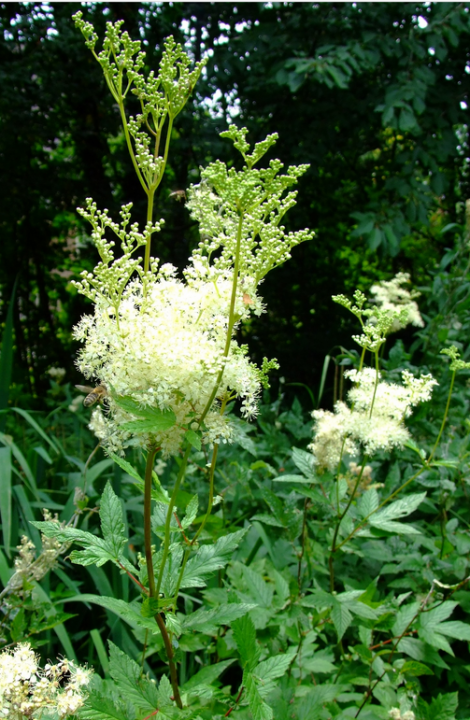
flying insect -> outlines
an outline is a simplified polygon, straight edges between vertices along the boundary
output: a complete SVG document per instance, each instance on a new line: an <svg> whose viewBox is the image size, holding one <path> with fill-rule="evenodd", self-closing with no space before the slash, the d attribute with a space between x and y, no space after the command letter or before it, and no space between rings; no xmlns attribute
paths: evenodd
<svg viewBox="0 0 470 720"><path fill-rule="evenodd" d="M99 384L98 386L94 387L79 385L74 386L82 392L88 393L87 394L83 401L83 405L86 407L93 407L97 403L101 404L108 394L105 384Z"/></svg>

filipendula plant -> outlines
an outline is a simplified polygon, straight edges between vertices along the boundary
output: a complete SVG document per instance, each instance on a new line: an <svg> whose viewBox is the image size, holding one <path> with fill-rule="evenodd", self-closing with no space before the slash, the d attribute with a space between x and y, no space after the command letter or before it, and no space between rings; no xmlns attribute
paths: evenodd
<svg viewBox="0 0 470 720"><path fill-rule="evenodd" d="M98 37L79 11L73 18L103 70L106 82L118 107L132 163L148 201L146 223L142 231L131 219L131 204L123 206L119 223L90 199L80 212L92 225L92 237L101 259L92 273L84 272L76 287L95 304L93 313L82 318L74 334L83 344L77 363L84 376L107 390L105 403L94 410L90 425L104 450L143 486L145 555L136 567L128 560L121 503L108 484L100 504L102 538L75 528L62 528L55 522L37 523L45 535L83 546L70 554L71 561L85 565L112 562L133 579L143 601L129 604L113 598L83 596L114 611L134 627L144 631L153 652L164 649L169 672L156 686L141 676L140 667L112 645L110 672L116 683L116 694L111 700L97 678L82 716L107 717L105 706L121 707L125 717L145 717L159 712L159 717L217 717L204 705L223 698L222 717L231 699L210 685L228 664L219 662L210 674L179 688L176 653L180 637L233 624L234 638L244 671L243 684L250 709L256 717L269 719L274 715L257 687L283 674L292 658L286 655L274 668L260 653L248 613L255 605L237 602L222 603L216 612L200 610L185 617L178 612L178 595L183 588L202 588L211 574L225 566L245 533L244 529L218 538L215 543L199 544L214 501L214 477L219 443L233 440L232 427L226 413L228 403L238 398L244 418L255 417L260 389L267 384L267 372L278 364L265 359L260 368L250 360L247 348L237 343L236 332L242 322L265 311L258 287L268 272L289 258L292 248L313 236L309 230L287 233L283 224L284 215L295 203L295 185L308 166L290 167L283 174L280 160L271 160L263 170L255 167L277 140L275 133L250 149L245 130L232 126L220 135L232 141L244 160L240 172L217 161L201 171L201 182L187 190L187 208L200 226L201 239L180 278L172 265L162 265L151 254L152 235L160 230L163 221L154 219L154 196L166 168L174 120L188 99L205 63L201 61L191 69L190 58L172 38L167 38L158 73L143 74L144 54L121 28L122 23L108 23L102 50L95 52ZM190 529L198 513L198 497L194 496L181 519L176 515L176 503L191 452L204 446L210 454L206 472L209 489L208 505L195 535ZM155 454L177 458L178 472L173 489L154 488ZM141 449L147 458L144 482L123 456L128 447ZM130 92L137 96L142 111L129 118L124 105ZM116 237L122 250L118 258L114 252Z"/></svg>

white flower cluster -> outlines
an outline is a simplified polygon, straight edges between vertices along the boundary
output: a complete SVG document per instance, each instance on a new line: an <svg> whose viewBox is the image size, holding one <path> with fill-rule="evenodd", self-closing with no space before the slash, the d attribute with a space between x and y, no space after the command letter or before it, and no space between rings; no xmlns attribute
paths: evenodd
<svg viewBox="0 0 470 720"><path fill-rule="evenodd" d="M379 380L381 375L371 368L366 368L360 371L351 370L344 374L355 383L348 395L351 407L342 402L335 403L334 413L318 409L312 413L315 420L313 443L308 447L314 454L318 468L335 469L344 454L359 455L360 445L369 457L379 450L389 451L394 447L402 447L410 436L403 420L410 415L413 406L430 399L433 386L439 383L429 374L416 379L409 371L402 371L403 386Z"/></svg>
<svg viewBox="0 0 470 720"><path fill-rule="evenodd" d="M420 314L415 298L419 296L420 292L407 290L403 285L410 282L410 275L407 273L400 272L390 281L382 281L372 286L370 292L375 296L374 300L381 310L386 310L398 313L390 331L395 332L405 327L409 324L419 327L424 327L424 322Z"/></svg>
<svg viewBox="0 0 470 720"><path fill-rule="evenodd" d="M25 717L30 718L40 718L44 712L57 714L61 719L73 715L83 706L86 696L82 689L90 683L91 671L64 659L55 665L48 664L41 670L36 655L28 643L22 643L11 649L6 650L0 654L0 717L12 720L21 720Z"/></svg>
<svg viewBox="0 0 470 720"><path fill-rule="evenodd" d="M200 416L210 398L219 370L224 369L223 380L217 391L217 398L227 397L234 393L243 400L242 410L247 417L255 414L260 384L260 370L246 358L245 350L232 339L228 356L224 357L230 301L231 282L222 276L219 280L193 276L187 283L176 278L176 269L165 264L148 287L144 298L142 283L136 280L128 285L119 308L119 318L97 297L94 315L84 317L75 330L75 337L86 342L78 358L78 367L85 376L97 378L112 391L108 399L109 413L105 413L99 408L94 412L90 426L109 452L119 452L127 445L147 446L149 441L161 447L165 456L177 453L187 428ZM143 407L174 411L177 423L167 431L135 434L121 426L137 418L117 405L112 394L131 397ZM248 281L236 296L235 315L244 320L252 312L260 314L264 308ZM230 430L215 404L205 418L204 438L207 442L230 437ZM251 291L249 304L244 299L247 286Z"/></svg>
<svg viewBox="0 0 470 720"><path fill-rule="evenodd" d="M66 374L66 370L64 368L56 367L50 367L47 372L52 379L59 383L60 383Z"/></svg>
<svg viewBox="0 0 470 720"><path fill-rule="evenodd" d="M415 715L413 711L405 711L402 715L399 708L392 708L389 712L389 717L393 720L415 720Z"/></svg>
<svg viewBox="0 0 470 720"><path fill-rule="evenodd" d="M13 593L26 594L31 591L31 582L41 580L57 563L58 557L67 550L69 544L62 544L55 538L49 538L41 533L42 550L36 558L36 549L32 541L26 535L22 536L20 545L17 546L18 554L14 562L15 571L6 585L0 593L0 599ZM44 520L58 520L57 514L54 518L48 509L43 509Z"/></svg>

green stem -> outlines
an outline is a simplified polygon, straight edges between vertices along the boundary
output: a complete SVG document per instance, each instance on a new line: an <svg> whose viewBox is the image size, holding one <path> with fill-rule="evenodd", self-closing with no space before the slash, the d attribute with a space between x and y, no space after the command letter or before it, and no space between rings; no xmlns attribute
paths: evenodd
<svg viewBox="0 0 470 720"><path fill-rule="evenodd" d="M145 474L144 501L144 540L148 579L149 591L150 597L155 597L155 584L153 563L151 537L151 499L152 481L153 463L156 452L156 448L148 451Z"/></svg>
<svg viewBox="0 0 470 720"><path fill-rule="evenodd" d="M183 706L179 691L176 667L174 660L174 655L172 645L163 619L160 613L154 617L161 632L163 639L167 656L169 661L170 675L170 679L174 695L174 699L178 707L182 710Z"/></svg>
<svg viewBox="0 0 470 720"><path fill-rule="evenodd" d="M370 517L381 509L414 480L420 475L427 466L427 462L425 466L418 471L412 476L395 491L389 496L373 511L366 516L357 526L336 548L336 550L340 549L343 545L347 543L367 522Z"/></svg>
<svg viewBox="0 0 470 720"><path fill-rule="evenodd" d="M204 527L211 512L213 504L214 490L214 481L215 469L217 460L218 448L219 447L218 443L214 443L213 451L210 470L209 475L209 497L207 510L203 520L191 543L193 545L195 544Z"/></svg>
<svg viewBox="0 0 470 720"><path fill-rule="evenodd" d="M427 595L421 603L417 611L395 642L387 659L387 663L390 664L397 649L399 644L403 638L408 632L409 629L418 617L423 611L431 596L434 591L434 580L431 585L431 588ZM385 669L372 686L369 686L364 699L354 718L358 718L362 710L369 700L375 688L385 675L387 671Z"/></svg>
<svg viewBox="0 0 470 720"><path fill-rule="evenodd" d="M304 502L302 530L301 533L301 551L299 557L298 565L297 574L298 587L299 595L301 594L302 568L302 563L303 557L305 553L305 547L307 538L307 534L306 529L307 529L306 522L309 499L306 496Z"/></svg>
<svg viewBox="0 0 470 720"><path fill-rule="evenodd" d="M344 544L344 542L337 546L336 543L341 523L348 511L351 505L362 477L365 465L366 465L367 458L365 455L362 465L352 492L345 508L339 517L336 525L332 542L329 558L330 584L330 591L334 592L334 566L333 557L336 550Z"/></svg>
<svg viewBox="0 0 470 720"><path fill-rule="evenodd" d="M185 569L191 550L191 545L185 549L182 563L179 574L176 586L172 604L173 608L173 612L176 612L176 609L179 592Z"/></svg>
<svg viewBox="0 0 470 720"><path fill-rule="evenodd" d="M378 352L374 353L375 357L376 372L376 376L372 400L369 415L369 420L372 416L372 413L375 400L376 396L377 389L379 381L379 363Z"/></svg>
<svg viewBox="0 0 470 720"><path fill-rule="evenodd" d="M146 194L148 195L149 189L142 175L135 156L130 135L127 124L127 119L125 114L124 105L122 97L118 102L121 118L127 145L129 152L135 171L140 182Z"/></svg>
<svg viewBox="0 0 470 720"><path fill-rule="evenodd" d="M227 334L223 357L227 358L229 353L233 328L235 323L235 307L237 287L240 262L240 254L241 240L243 221L243 214L240 214L239 223L237 233L237 239L234 266L232 289ZM199 420L199 428L202 424L204 419L209 411L216 396L224 373L225 363L221 368L217 376L213 389Z"/></svg>
<svg viewBox="0 0 470 720"><path fill-rule="evenodd" d="M151 540L151 497L153 465L156 449L151 449L148 454L147 458L145 474L144 505L144 535L145 551L147 566L149 593L151 598L158 598L159 594L159 587L155 589L155 582L153 564ZM176 666L174 660L174 654L170 638L167 631L164 620L161 614L157 612L155 619L162 635L168 660L170 672L170 677L175 701L180 709L183 707L178 687Z"/></svg>
<svg viewBox="0 0 470 720"><path fill-rule="evenodd" d="M453 372L450 386L445 410L444 415L439 432L438 436L432 450L430 455L427 461L429 463L433 457L438 446L447 420L453 388L455 380L456 374L455 369Z"/></svg>
<svg viewBox="0 0 470 720"><path fill-rule="evenodd" d="M147 221L147 223L153 223L153 208L155 191L155 187L153 187L148 190ZM150 232L146 245L145 249L144 270L146 274L149 270L150 263L151 243L152 233Z"/></svg>
<svg viewBox="0 0 470 720"><path fill-rule="evenodd" d="M163 158L163 162L159 176L157 182L157 187L160 182L165 170L167 162L171 137L172 128L173 124L173 118L171 114L169 114L168 127L166 137L164 154Z"/></svg>
<svg viewBox="0 0 470 720"><path fill-rule="evenodd" d="M189 444L184 455L182 461L173 490L169 503L167 513L165 525L165 531L163 552L156 589L156 596L159 596L165 566L168 558L170 543L170 535L171 521L174 508L176 504L176 499L179 488L184 476L191 448Z"/></svg>
<svg viewBox="0 0 470 720"><path fill-rule="evenodd" d="M179 591L185 568L187 562L192 548L195 544L205 525L212 509L214 493L214 478L218 449L218 445L216 442L214 445L210 471L209 478L209 494L208 507L204 518L189 547L185 551L176 586L173 602L173 610L176 611L176 607Z"/></svg>

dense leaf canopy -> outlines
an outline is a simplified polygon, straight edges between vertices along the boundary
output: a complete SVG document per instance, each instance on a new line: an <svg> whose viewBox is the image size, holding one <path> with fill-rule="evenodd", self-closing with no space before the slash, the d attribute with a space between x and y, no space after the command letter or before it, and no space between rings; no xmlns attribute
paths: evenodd
<svg viewBox="0 0 470 720"><path fill-rule="evenodd" d="M249 127L251 141L260 141L268 132L279 131L280 139L275 151L285 163L310 163L310 170L301 182L297 209L291 213L290 230L308 226L317 231L314 240L297 248L290 263L274 272L263 288L269 311L258 326L252 325L248 339L255 355L277 356L287 379L310 382L338 336L331 332L340 313L331 305L330 294L372 285L372 281L400 270L410 271L416 283L426 283L427 273L441 256L448 238L441 231L451 222L462 220L464 200L469 196L467 103L470 78L469 3L184 3L89 3L82 9L102 37L105 21L123 19L131 36L142 39L149 67L157 67L164 38L172 33L197 60L208 56L206 72L176 125L169 171L159 191L156 214L166 219L165 230L155 238L154 254L181 267L198 236L186 209L169 194L199 180L199 168L216 157L232 161L230 146L217 135L232 122ZM1 165L0 190L2 320L5 316L14 281L19 276L14 312L16 346L15 381L40 394L48 366L62 365L71 371L75 352L69 330L87 308L68 283L85 267L93 267L97 258L75 209L89 196L116 215L122 202L134 201L136 217L145 218L145 210L125 145L118 113L98 67L70 19L80 3L1 3L0 8L0 149Z"/></svg>

